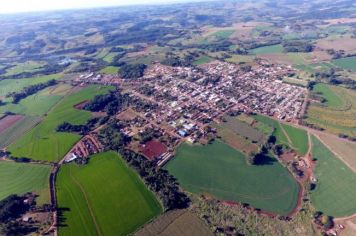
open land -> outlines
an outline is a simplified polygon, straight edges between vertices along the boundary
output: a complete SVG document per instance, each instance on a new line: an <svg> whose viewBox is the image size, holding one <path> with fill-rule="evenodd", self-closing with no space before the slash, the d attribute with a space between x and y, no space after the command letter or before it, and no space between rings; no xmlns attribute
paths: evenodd
<svg viewBox="0 0 356 236"><path fill-rule="evenodd" d="M193 193L209 196L227 201L248 203L254 207L270 212L283 215L287 215L293 210L296 205L299 190L299 186L292 176L278 161L271 157L269 158L269 162L258 166L249 166L246 161L243 155L220 141L217 141L212 144L205 146L191 146L187 144L183 144L177 151L176 157L171 160L164 168L166 169L176 177L183 188Z"/></svg>
<svg viewBox="0 0 356 236"><path fill-rule="evenodd" d="M33 164L29 164L17 163L9 161L0 161L0 201L9 195L14 194L22 195L28 192L33 192L39 195L37 201L39 205L46 203L49 203L49 182L50 166L45 165Z"/></svg>
<svg viewBox="0 0 356 236"><path fill-rule="evenodd" d="M314 173L317 181L316 185L316 189L311 192L311 200L316 209L328 215L339 217L349 216L356 213L356 198L354 197L356 194L356 174L344 164L341 160L334 156L332 152L327 149L315 136L312 137L313 145L312 157L317 159L317 162Z"/></svg>
<svg viewBox="0 0 356 236"><path fill-rule="evenodd" d="M147 188L135 172L127 167L123 160L120 156L113 152L107 152L92 156L88 165L84 167L73 164L66 165L61 168L58 174L57 188L59 207L63 209L63 226L59 228L59 235L126 235L132 233L138 228L156 216L161 213L162 209L155 197Z"/></svg>

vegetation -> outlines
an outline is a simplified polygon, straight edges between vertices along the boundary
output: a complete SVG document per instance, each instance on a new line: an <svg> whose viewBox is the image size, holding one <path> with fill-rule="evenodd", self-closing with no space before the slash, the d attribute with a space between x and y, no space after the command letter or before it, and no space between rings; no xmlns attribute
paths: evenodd
<svg viewBox="0 0 356 236"><path fill-rule="evenodd" d="M296 205L299 187L291 174L272 157L265 159L264 162L256 166L248 165L243 155L220 141L215 141L214 143L206 146L190 146L184 143L177 151L176 157L169 162L165 167L168 171L176 177L183 188L190 192L198 194L203 194L227 201L247 203L256 208L282 215L286 215L291 212Z"/></svg>
<svg viewBox="0 0 356 236"><path fill-rule="evenodd" d="M94 112L102 111L106 111L108 115L113 115L124 108L128 105L130 101L130 97L126 94L111 92L112 93L102 95L98 95L94 97L94 99L84 106L84 109Z"/></svg>
<svg viewBox="0 0 356 236"><path fill-rule="evenodd" d="M57 188L58 196L59 209L62 215L60 216L61 226L59 229L59 235L128 235L147 222L162 212L162 208L153 194L149 191L136 173L127 167L122 158L114 152L107 152L92 156L88 164L84 166L79 166L73 163L62 167L58 174Z"/></svg>
<svg viewBox="0 0 356 236"><path fill-rule="evenodd" d="M341 68L349 70L356 71L356 56L352 57L349 57L341 58L333 60L332 61L333 64Z"/></svg>
<svg viewBox="0 0 356 236"><path fill-rule="evenodd" d="M14 157L28 157L35 160L56 161L62 158L67 153L74 143L78 141L80 137L79 135L68 133L60 133L55 131L57 127L64 122L67 122L76 125L82 124L86 122L91 118L91 114L86 111L75 109L74 106L82 101L84 101L92 98L97 94L103 94L108 92L112 87L108 87L90 86L83 89L78 92L66 97L44 118L42 122L29 132L26 133L14 143L10 145L9 150Z"/></svg>
<svg viewBox="0 0 356 236"><path fill-rule="evenodd" d="M17 163L9 161L0 161L0 200L4 199L8 196L12 194L22 195L28 192L33 192L39 195L38 203L40 204L49 203L49 186L48 181L51 167L46 165Z"/></svg>
<svg viewBox="0 0 356 236"><path fill-rule="evenodd" d="M318 161L315 170L315 178L317 179L316 188L311 193L311 197L312 203L317 209L325 214L336 217L340 217L349 216L356 213L356 199L354 198L356 189L354 187L356 179L356 174L350 169L329 150L315 137L312 137L313 145L312 156Z"/></svg>
<svg viewBox="0 0 356 236"><path fill-rule="evenodd" d="M132 64L134 65L128 64L124 64L126 65L121 66L119 72L118 72L121 77L125 79L135 79L143 76L146 66L145 64Z"/></svg>

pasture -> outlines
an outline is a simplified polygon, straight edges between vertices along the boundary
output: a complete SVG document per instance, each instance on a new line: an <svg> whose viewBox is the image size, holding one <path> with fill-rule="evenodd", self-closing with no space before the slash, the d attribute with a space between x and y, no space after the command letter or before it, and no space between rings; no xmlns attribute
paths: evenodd
<svg viewBox="0 0 356 236"><path fill-rule="evenodd" d="M250 54L258 55L263 54L269 54L282 53L283 51L283 46L280 44L276 44L278 45L274 45L261 47L256 48L249 51Z"/></svg>
<svg viewBox="0 0 356 236"><path fill-rule="evenodd" d="M8 76L14 75L27 72L33 72L37 71L47 63L38 62L34 61L26 61L28 62L21 63L17 63L15 66L8 69L7 70L5 75Z"/></svg>
<svg viewBox="0 0 356 236"><path fill-rule="evenodd" d="M68 122L74 124L82 124L91 118L91 113L87 111L75 109L74 106L82 101L88 100L92 98L96 95L105 93L109 91L111 87L103 86L90 86L81 90L62 99L44 118L42 122L24 135L8 147L13 156L18 157L24 156L35 160L54 161L54 162L59 161L80 138L80 135L69 133L62 133L56 132L56 127L64 122Z"/></svg>
<svg viewBox="0 0 356 236"><path fill-rule="evenodd" d="M256 120L272 127L274 130L272 134L276 137L276 143L279 144L284 144L295 150L299 155L304 155L307 153L309 145L308 144L308 136L306 131L301 129L296 128L292 126L286 124L282 124L278 122L278 121L265 116L257 115L255 116L254 116Z"/></svg>
<svg viewBox="0 0 356 236"><path fill-rule="evenodd" d="M236 31L232 29L228 29L226 30L219 30L211 34L211 35L216 37L220 39L226 39L232 36L235 32Z"/></svg>
<svg viewBox="0 0 356 236"><path fill-rule="evenodd" d="M313 145L312 156L317 159L317 162L314 173L317 180L316 189L311 192L311 197L312 203L316 208L318 210L330 216L339 217L349 216L356 213L356 174L350 169L329 150L314 136L312 138Z"/></svg>
<svg viewBox="0 0 356 236"><path fill-rule="evenodd" d="M352 57L349 57L343 58L332 60L332 63L337 66L341 68L349 70L356 71L356 56Z"/></svg>
<svg viewBox="0 0 356 236"><path fill-rule="evenodd" d="M329 132L336 134L345 134L351 137L356 137L356 119L355 115L356 109L356 92L352 90L340 87L323 84L319 84L314 88L322 92L319 94L327 101L322 104L314 102L308 108L306 121L311 124L313 124L325 129Z"/></svg>
<svg viewBox="0 0 356 236"><path fill-rule="evenodd" d="M194 61L193 64L196 65L200 65L208 63L212 61L213 61L213 59L207 56L201 56L201 57Z"/></svg>
<svg viewBox="0 0 356 236"><path fill-rule="evenodd" d="M57 191L59 208L68 209L63 211L63 226L59 228L59 235L128 235L162 212L162 207L153 194L149 191L136 173L126 165L123 159L114 152L107 152L92 156L88 164L84 166L80 166L73 163L62 166L58 174L57 181Z"/></svg>
<svg viewBox="0 0 356 236"><path fill-rule="evenodd" d="M101 70L100 69L100 73L109 74L117 74L119 70L119 68L114 66L110 66L106 67Z"/></svg>
<svg viewBox="0 0 356 236"><path fill-rule="evenodd" d="M35 200L39 205L50 202L49 189L49 177L51 166L46 165L32 164L17 163L9 161L0 161L0 200L1 200L12 194L16 194L21 195L27 192L34 192L40 196Z"/></svg>
<svg viewBox="0 0 356 236"><path fill-rule="evenodd" d="M169 211L160 216L152 222L144 227L144 228L135 233L134 236L145 236L168 235L172 236L191 235L197 235L212 236L213 234L204 222L203 222L196 216L190 212L185 210L176 210L172 211Z"/></svg>
<svg viewBox="0 0 356 236"><path fill-rule="evenodd" d="M256 166L248 165L245 156L221 141L216 141L212 144L205 146L182 144L177 151L176 156L166 164L165 168L178 179L178 181L183 188L188 191L197 194L201 194L223 200L237 202L247 203L256 208L282 215L286 215L292 211L296 205L299 191L299 186L287 169L282 166L278 161L271 157L263 164Z"/></svg>

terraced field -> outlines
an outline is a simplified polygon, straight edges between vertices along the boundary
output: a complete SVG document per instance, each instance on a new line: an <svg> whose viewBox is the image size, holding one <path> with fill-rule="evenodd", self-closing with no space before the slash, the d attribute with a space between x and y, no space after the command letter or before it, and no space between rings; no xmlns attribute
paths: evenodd
<svg viewBox="0 0 356 236"><path fill-rule="evenodd" d="M75 109L74 106L82 101L88 100L92 98L96 95L106 93L111 87L90 86L83 89L78 92L65 97L43 120L42 122L29 132L25 134L8 148L14 157L23 157L23 156L31 158L35 160L57 161L63 157L67 153L74 143L80 139L80 136L72 133L59 133L55 131L58 125L67 122L74 124L82 124L92 117L91 116L90 112Z"/></svg>
<svg viewBox="0 0 356 236"><path fill-rule="evenodd" d="M334 217L340 217L349 216L356 213L356 174L350 169L329 150L315 137L312 137L313 144L312 157L317 159L317 164L314 172L317 180L317 186L315 190L311 192L311 200L316 209Z"/></svg>
<svg viewBox="0 0 356 236"><path fill-rule="evenodd" d="M287 169L282 166L278 161L273 158L269 158L263 165L253 166L247 164L245 156L221 141L217 141L212 144L204 146L191 146L187 144L182 144L177 151L176 155L172 160L168 162L164 168L176 177L183 188L188 191L197 194L202 194L214 197L222 200L247 203L256 208L283 215L290 213L296 205L299 190L299 186Z"/></svg>
<svg viewBox="0 0 356 236"><path fill-rule="evenodd" d="M30 164L17 163L8 161L0 161L0 200L1 200L12 194L16 194L21 195L27 192L35 192L41 196L36 200L39 205L50 202L49 193L49 176L51 167L46 165Z"/></svg>
<svg viewBox="0 0 356 236"><path fill-rule="evenodd" d="M84 166L79 166L74 163L62 166L58 174L57 183L58 202L60 208L64 209L62 221L63 226L59 228L59 235L127 235L134 232L138 228L162 212L161 206L153 194L149 191L136 173L127 166L123 160L114 152L107 152L92 156L88 164Z"/></svg>
<svg viewBox="0 0 356 236"><path fill-rule="evenodd" d="M316 125L323 128L328 131L335 134L340 134L340 133L348 135L352 137L356 137L356 92L351 90L340 87L333 86L324 84L319 84L315 87L315 91L320 93L320 95L326 99L326 103L322 104L316 103L312 103L309 107L306 120L308 123Z"/></svg>

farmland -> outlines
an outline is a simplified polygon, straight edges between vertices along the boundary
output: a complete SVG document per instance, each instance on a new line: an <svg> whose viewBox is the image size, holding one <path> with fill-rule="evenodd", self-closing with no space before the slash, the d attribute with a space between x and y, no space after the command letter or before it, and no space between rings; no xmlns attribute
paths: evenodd
<svg viewBox="0 0 356 236"><path fill-rule="evenodd" d="M208 227L198 218L190 212L185 210L176 210L174 211L170 211L160 216L151 223L145 226L145 227L134 234L136 236L144 236L167 235L175 236L186 235L203 235L207 236L210 235L214 235L210 231Z"/></svg>
<svg viewBox="0 0 356 236"><path fill-rule="evenodd" d="M256 48L250 51L251 54L259 55L262 54L269 54L282 53L283 51L283 46L279 44L275 45L269 46L267 46Z"/></svg>
<svg viewBox="0 0 356 236"><path fill-rule="evenodd" d="M32 72L37 70L42 67L46 63L41 63L33 61L29 61L27 62L18 64L15 66L8 69L6 75L13 75L22 73L27 72Z"/></svg>
<svg viewBox="0 0 356 236"><path fill-rule="evenodd" d="M312 103L308 108L306 122L312 124L313 124L325 129L325 130L335 134L343 134L347 135L351 137L356 137L356 121L355 117L356 103L356 93L352 90L344 88L328 85L321 84L323 85L316 86L317 91L319 91L321 96L327 101L321 104L316 102Z"/></svg>
<svg viewBox="0 0 356 236"><path fill-rule="evenodd" d="M36 160L57 161L65 155L77 140L78 141L81 136L71 133L59 133L55 131L58 125L66 121L75 124L81 124L86 122L91 116L90 112L75 109L73 106L77 104L81 101L84 101L92 98L97 94L102 94L107 92L111 87L107 87L89 86L76 93L70 95L61 100L61 102L44 118L42 122L29 132L25 134L9 147L9 151L16 157L25 156Z"/></svg>
<svg viewBox="0 0 356 236"><path fill-rule="evenodd" d="M26 164L18 163L7 161L0 161L0 200L12 194L16 194L21 195L27 192L34 192L40 195L37 201L40 204L49 203L49 186L48 180L51 167L46 165L30 164Z"/></svg>
<svg viewBox="0 0 356 236"><path fill-rule="evenodd" d="M105 69L100 70L101 73L108 74L117 74L119 69L117 68L119 67L109 66L107 67L103 68Z"/></svg>
<svg viewBox="0 0 356 236"><path fill-rule="evenodd" d="M332 152L325 147L314 135L312 138L313 144L312 157L317 159L317 164L314 172L317 180L317 188L311 192L311 197L312 203L316 208L318 210L335 217L339 217L348 216L356 213L356 174L350 169L340 160L332 154Z"/></svg>
<svg viewBox="0 0 356 236"><path fill-rule="evenodd" d="M332 60L332 63L337 66L341 68L349 70L356 71L356 57L345 57L347 58L343 58Z"/></svg>
<svg viewBox="0 0 356 236"><path fill-rule="evenodd" d="M275 159L271 158L264 165L254 166L247 165L244 155L220 141L217 141L212 144L205 146L191 146L183 143L177 151L176 157L169 162L165 167L168 171L176 177L183 188L193 193L202 194L224 200L229 201L249 203L254 207L267 211L283 215L290 213L296 205L299 188L297 183L289 172L281 165Z"/></svg>
<svg viewBox="0 0 356 236"><path fill-rule="evenodd" d="M58 194L59 207L63 209L69 209L63 211L63 225L59 230L59 235L126 235L133 232L148 221L161 213L162 209L155 197L146 187L135 172L126 166L123 160L113 152L108 152L99 154L93 156L87 166L80 166L73 164L66 165L61 168L58 174L57 190Z"/></svg>

